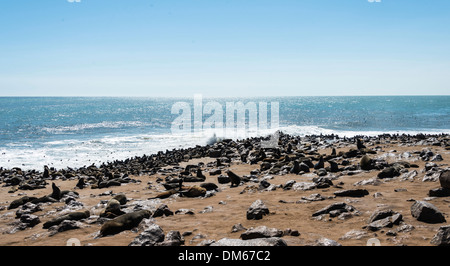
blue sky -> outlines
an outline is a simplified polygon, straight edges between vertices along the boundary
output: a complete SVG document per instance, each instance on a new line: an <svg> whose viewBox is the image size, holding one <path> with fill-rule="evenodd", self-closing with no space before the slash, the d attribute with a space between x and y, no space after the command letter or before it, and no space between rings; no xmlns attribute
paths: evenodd
<svg viewBox="0 0 450 266"><path fill-rule="evenodd" d="M102 0L82 0L78 3L65 0L1 0L0 5L0 96L193 96L195 92L208 96L370 95L448 95L450 91L450 0L383 0L379 3L371 3L367 0Z"/></svg>

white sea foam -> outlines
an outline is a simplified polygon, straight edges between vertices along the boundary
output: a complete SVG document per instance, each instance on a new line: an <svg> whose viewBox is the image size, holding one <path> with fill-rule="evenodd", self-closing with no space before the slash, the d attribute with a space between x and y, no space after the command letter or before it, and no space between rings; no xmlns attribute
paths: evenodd
<svg viewBox="0 0 450 266"><path fill-rule="evenodd" d="M78 124L70 126L45 127L41 128L42 131L54 134L68 133L91 129L106 128L116 128L131 127L150 126L154 124L150 123L146 123L139 121L117 121L113 122L109 121L105 121L100 123L90 123Z"/></svg>

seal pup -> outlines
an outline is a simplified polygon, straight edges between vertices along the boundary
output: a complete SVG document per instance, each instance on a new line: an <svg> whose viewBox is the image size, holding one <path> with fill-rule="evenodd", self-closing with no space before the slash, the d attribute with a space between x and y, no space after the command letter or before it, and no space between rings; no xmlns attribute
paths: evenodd
<svg viewBox="0 0 450 266"><path fill-rule="evenodd" d="M103 236L112 235L119 233L125 230L130 230L139 225L139 224L144 218L149 219L152 213L148 210L140 210L133 212L124 214L104 223L101 228L99 236Z"/></svg>

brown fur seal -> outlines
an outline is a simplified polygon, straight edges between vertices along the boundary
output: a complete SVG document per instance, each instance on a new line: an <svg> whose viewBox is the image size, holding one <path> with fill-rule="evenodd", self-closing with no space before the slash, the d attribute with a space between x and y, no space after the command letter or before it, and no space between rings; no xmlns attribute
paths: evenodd
<svg viewBox="0 0 450 266"><path fill-rule="evenodd" d="M27 203L28 202L33 202L31 201L38 199L35 197L24 196L11 202L9 206L8 205L8 210L17 208L18 207Z"/></svg>
<svg viewBox="0 0 450 266"><path fill-rule="evenodd" d="M445 170L447 171L444 171L440 174L439 179L441 187L444 188L450 189L450 170Z"/></svg>
<svg viewBox="0 0 450 266"><path fill-rule="evenodd" d="M190 187L183 187L183 190L181 191L180 192L182 196L189 197L196 197L203 196L205 195L207 191L205 188L198 186L192 186Z"/></svg>
<svg viewBox="0 0 450 266"><path fill-rule="evenodd" d="M58 225L65 220L80 220L82 219L89 218L90 214L91 213L87 210L83 212L74 212L63 215L53 219L43 224L43 228L46 229L47 229L52 226L57 225Z"/></svg>
<svg viewBox="0 0 450 266"><path fill-rule="evenodd" d="M231 187L236 187L240 185L241 179L241 178L230 170L227 170L226 173L229 177L231 182Z"/></svg>
<svg viewBox="0 0 450 266"><path fill-rule="evenodd" d="M178 193L178 191L174 189L173 189L166 191L159 194L154 197L148 198L149 199L164 199L169 197L177 193Z"/></svg>
<svg viewBox="0 0 450 266"><path fill-rule="evenodd" d="M56 200L62 199L61 198L61 190L54 184L56 183L52 183L52 194L50 195L49 196Z"/></svg>
<svg viewBox="0 0 450 266"><path fill-rule="evenodd" d="M132 229L137 226L138 226L141 221L145 218L150 218L151 214L150 210L141 210L135 212L124 214L104 223L100 230L100 236L114 235L123 231Z"/></svg>
<svg viewBox="0 0 450 266"><path fill-rule="evenodd" d="M102 217L110 218L114 218L121 215L126 214L120 209L121 207L121 205L119 201L113 198L109 200L105 209L99 216Z"/></svg>

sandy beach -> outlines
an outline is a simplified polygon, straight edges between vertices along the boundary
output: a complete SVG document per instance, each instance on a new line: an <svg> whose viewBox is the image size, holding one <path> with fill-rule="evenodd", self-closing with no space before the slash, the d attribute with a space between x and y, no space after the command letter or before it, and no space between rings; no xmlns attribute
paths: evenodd
<svg viewBox="0 0 450 266"><path fill-rule="evenodd" d="M0 193L0 246L64 246L70 238L77 238L82 245L101 246L126 246L153 225L157 225L166 236L165 241L156 241L153 245L183 245L187 246L212 245L222 239L265 238L270 237L280 239L288 246L299 246L327 244L349 246L366 246L368 239L377 238L382 246L433 246L432 240L442 226L448 225L450 201L450 196L430 196L430 190L441 188L439 176L448 171L450 139L448 135L422 136L394 137L390 136L370 137L358 137L365 148L357 147L356 138L336 139L332 136L319 136L305 137L281 136L278 149L266 149L263 158L253 157L258 149L258 140L219 142L203 149L203 156L193 156L193 152L184 152L183 161L153 168L153 172L133 174L129 167L126 173L120 166L115 174L102 176L102 180L121 178L128 181L117 185L99 188L99 181L76 170L59 175L57 169L50 169L47 178L42 170L28 173L2 169ZM138 210L149 210L152 217L160 206L165 204L170 211L161 216L145 218L136 226L112 235L100 236L100 231L105 223L120 215L112 214L106 218L101 216L112 197L121 194L126 195L126 203L120 205L120 213L131 213ZM445 222L432 223L420 221L412 215L411 208L416 201L431 203L445 217ZM51 202L29 203L12 208L10 203L25 196L39 198L52 194L52 182L62 191L72 192ZM202 181L187 182L184 178L182 193L178 191L178 183L172 182L175 193L167 198L154 198L167 191L166 185L170 179L179 177L188 169L186 177L196 177L197 167L205 177ZM89 210L89 217L74 222L65 229L58 225L44 229L43 224L65 214ZM261 200L270 211L260 219L248 219L247 210L256 200ZM293 161L318 164L321 156L325 159L323 167L305 172L292 173ZM397 220L389 220L386 224L378 225L369 222L374 213L388 210L397 215ZM187 188L205 183L217 184L217 189L198 196L186 195ZM218 177L227 177L226 170L230 170L241 178L239 186L232 186L228 183L220 182ZM344 203L348 210L316 214L321 210L335 203ZM45 185L34 190L22 185L34 179L45 180ZM178 230L182 242L167 242L167 233ZM251 229L266 227L275 235L250 234ZM394 165L398 167L394 176L379 176L382 171ZM360 169L363 156L370 158L371 166L366 170ZM33 210L21 218L17 218L17 211ZM81 178L86 179L86 184L81 188L76 186ZM330 169L329 160L336 162L338 169ZM18 176L24 177L15 184L11 179ZM216 155L212 150L222 151ZM218 168L222 174L214 173Z"/></svg>

